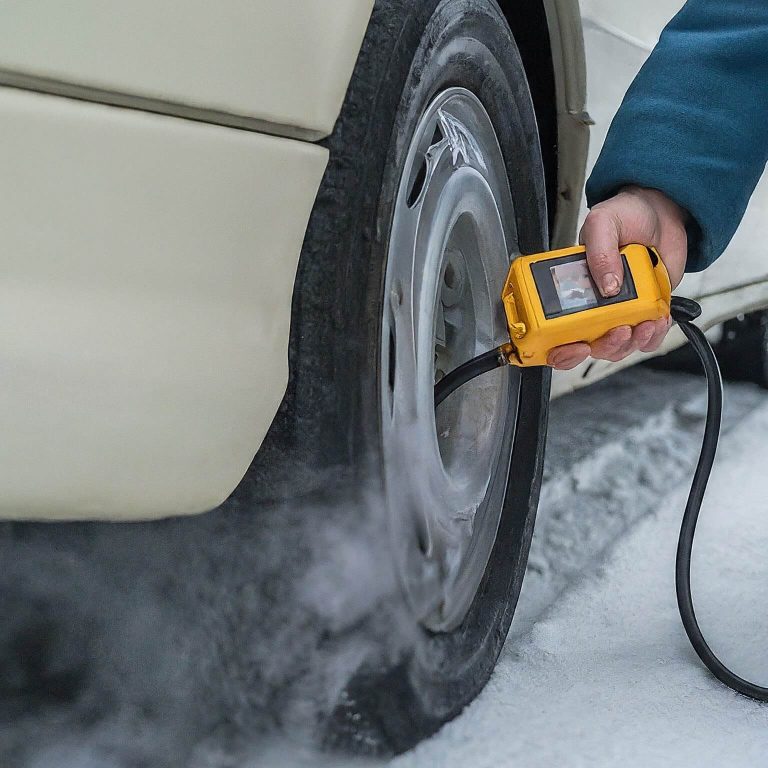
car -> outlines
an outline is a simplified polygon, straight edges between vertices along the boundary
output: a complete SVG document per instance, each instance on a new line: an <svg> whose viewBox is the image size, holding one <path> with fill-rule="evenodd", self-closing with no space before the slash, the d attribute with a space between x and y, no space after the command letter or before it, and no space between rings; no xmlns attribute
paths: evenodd
<svg viewBox="0 0 768 768"><path fill-rule="evenodd" d="M140 521L204 513L218 506L245 481L302 492L305 475L333 477L386 498L388 547L409 618L412 645L397 661L359 669L327 722L337 741L403 751L459 713L487 683L506 637L522 584L537 506L550 397L588 384L626 365L594 361L554 377L545 369L501 370L453 395L435 416L434 381L469 358L503 341L506 333L499 297L511 257L572 244L585 209L582 188L620 99L681 0L530 0L266 0L187 4L172 0L118 2L27 0L0 11L0 301L2 357L0 519ZM680 292L700 299L707 327L768 307L768 269L756 244L765 232L766 186L761 184L739 233L720 262L705 273L686 277ZM666 350L682 342L671 333Z"/></svg>

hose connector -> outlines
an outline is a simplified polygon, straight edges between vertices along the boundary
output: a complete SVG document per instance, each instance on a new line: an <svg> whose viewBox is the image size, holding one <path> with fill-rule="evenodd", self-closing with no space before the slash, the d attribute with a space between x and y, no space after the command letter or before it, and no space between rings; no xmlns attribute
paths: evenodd
<svg viewBox="0 0 768 768"><path fill-rule="evenodd" d="M702 313L702 308L695 300L677 296L673 296L671 300L670 311L672 319L676 322L691 322L699 317Z"/></svg>

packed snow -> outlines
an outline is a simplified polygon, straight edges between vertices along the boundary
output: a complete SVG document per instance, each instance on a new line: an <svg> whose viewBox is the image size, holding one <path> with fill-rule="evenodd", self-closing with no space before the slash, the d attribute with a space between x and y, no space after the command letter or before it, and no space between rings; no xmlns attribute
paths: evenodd
<svg viewBox="0 0 768 768"><path fill-rule="evenodd" d="M316 701L305 692L328 693L361 647L359 639L329 642L324 627L357 622L366 605L366 580L322 616L307 602L290 605L291 581L336 590L313 571L308 556L318 539L348 567L359 569L354 540L336 548L300 510L264 508L255 516L247 494L207 517L136 526L6 524L0 527L0 591L5 616L0 624L0 686L15 693L0 709L0 766L14 768L266 768L368 766L396 768L539 768L763 765L768 754L768 708L735 695L709 676L688 645L677 614L674 587L674 556L680 518L698 448L705 405L702 378L635 368L553 403L542 499L526 582L508 642L488 687L462 715L416 749L391 761L358 761L316 752L310 745L285 738L301 732L301 718L311 719ZM768 395L750 384L728 384L723 442L701 521L694 556L694 599L705 634L735 671L768 685L768 615L763 604L768 573L768 513L763 486L768 445ZM31 669L18 640L40 642L36 652L47 665ZM314 521L334 522L344 509L316 507ZM53 680L67 696L40 695Z"/></svg>
<svg viewBox="0 0 768 768"><path fill-rule="evenodd" d="M617 546L601 569L585 578L552 607L527 636L508 643L489 686L470 708L436 737L392 763L393 768L534 766L616 766L646 768L650 766L757 766L768 762L768 707L734 694L709 675L689 646L678 617L674 587L674 562L679 524L688 489L685 480L659 495L657 511L637 524ZM765 468L768 455L768 404L764 403L724 439L700 522L693 561L694 600L704 632L714 650L741 675L768 686L768 612L765 605L768 576L768 511ZM627 470L619 464L603 468L605 482Z"/></svg>
<svg viewBox="0 0 768 768"><path fill-rule="evenodd" d="M348 761L277 743L247 762L248 768L374 766L393 768L559 768L751 767L768 762L768 707L738 696L711 677L689 646L676 609L674 563L679 526L699 445L706 406L703 378L634 370L554 404L544 487L528 573L511 634L489 686L467 710L430 740L389 763ZM768 447L768 396L751 386L728 385L722 443L699 526L693 561L694 600L702 628L714 650L740 674L768 686L768 613L764 606L768 573L768 506L763 484Z"/></svg>

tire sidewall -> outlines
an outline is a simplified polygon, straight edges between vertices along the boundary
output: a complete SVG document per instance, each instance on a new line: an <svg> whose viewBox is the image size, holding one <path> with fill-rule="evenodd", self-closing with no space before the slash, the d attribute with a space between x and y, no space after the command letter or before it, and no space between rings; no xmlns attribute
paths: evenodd
<svg viewBox="0 0 768 768"><path fill-rule="evenodd" d="M411 138L422 114L438 93L455 86L468 88L480 99L494 124L507 168L507 174L515 206L518 241L522 253L545 250L548 242L545 179L534 110L519 53L501 12L495 4L484 0L443 0L436 5L411 64L393 126L381 188L371 263L379 267L371 272L371 294L383 292L389 235L397 193ZM518 478L520 484L504 493L502 517L495 545L474 603L460 627L452 633L435 635L425 631L407 669L426 728L431 718L442 721L457 713L474 696L490 675L507 633L522 582L538 496L537 477L545 427L541 420L546 416L549 377L540 370L524 371L520 395L521 410L526 412L515 433L515 453L510 460L509 475ZM382 395L378 390L368 402L378 404ZM374 351L378 356L382 339L377 334ZM380 420L380 409L366 421ZM370 385L378 387L380 376Z"/></svg>
<svg viewBox="0 0 768 768"><path fill-rule="evenodd" d="M383 296L390 232L396 197L413 131L425 109L440 92L455 86L468 88L480 99L496 128L515 205L517 234L521 253L544 251L548 243L545 179L535 115L520 56L503 15L495 3L484 0L441 0L409 13L409 19L420 32L418 43L407 58L393 57L386 75L387 90L401 92L385 144L388 148L378 181L379 195L367 250L366 326L371 330L362 353L369 372L363 382L359 423L366 425L362 450L381 457L380 358ZM414 653L396 668L383 670L381 676L367 674L354 697L395 752L407 749L461 711L478 693L492 672L511 623L526 566L538 498L549 395L549 372L532 368L522 373L518 422L508 468L515 481L507 484L497 539L476 597L462 625L452 633L436 634L421 630ZM382 118L375 132L381 142Z"/></svg>
<svg viewBox="0 0 768 768"><path fill-rule="evenodd" d="M522 253L542 251L547 247L546 191L536 120L519 53L504 18L494 0L377 0L342 112L332 136L324 143L331 156L309 223L297 275L291 332L289 388L259 463L267 474L287 454L291 483L300 484L295 467L342 467L351 485L382 487L380 382L382 311L389 234L400 177L413 129L434 96L448 87L467 87L481 100L497 131L515 204L518 241ZM456 631L440 636L421 631L415 652L394 668L365 671L357 682L353 708L338 716L353 731L360 729L360 712L393 751L404 751L458 713L478 693L490 675L508 631L524 573L538 498L549 391L549 372L535 369L523 371L517 431L510 461L512 482L507 487L497 539L478 593L466 619ZM457 37L476 41L469 46L450 46Z"/></svg>

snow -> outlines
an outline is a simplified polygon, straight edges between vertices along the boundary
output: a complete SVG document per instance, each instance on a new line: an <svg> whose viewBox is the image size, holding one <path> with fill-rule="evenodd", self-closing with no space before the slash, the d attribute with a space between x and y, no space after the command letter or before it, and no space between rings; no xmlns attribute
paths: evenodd
<svg viewBox="0 0 768 768"><path fill-rule="evenodd" d="M768 707L736 695L712 678L691 650L678 617L674 587L674 560L679 525L688 485L684 482L660 498L657 512L637 524L618 544L600 572L589 576L563 596L526 636L510 639L488 688L468 710L431 740L391 763L392 768L536 766L699 766L752 766L765 764L768 757ZM765 469L768 452L768 405L763 405L724 438L699 527L694 556L694 598L703 630L714 648L737 672L768 685L768 611L764 608L768 574L768 521L765 498Z"/></svg>
<svg viewBox="0 0 768 768"><path fill-rule="evenodd" d="M767 708L731 693L709 675L690 649L677 614L674 589L674 558L679 522L699 443L704 406L702 377L659 373L637 367L553 403L541 503L527 576L512 631L492 680L476 702L433 738L392 762L349 760L316 752L309 743L286 744L281 728L299 740L300 723L314 719L317 703L306 691L330 695L364 643L374 638L355 630L370 601L386 584L371 585L369 573L380 571L357 540L377 539L362 523L350 530L348 509L327 503L312 510L276 507L256 510L248 495L205 517L135 526L1 524L0 690L18 691L27 671L17 639L41 635L51 673L78 671L83 681L75 701L42 699L33 685L27 696L0 705L0 766L12 768L290 768L484 768L545 768L763 765L768 754ZM729 384L723 440L694 553L694 598L705 635L737 672L768 684L768 616L763 603L768 577L768 524L762 490L768 443L768 395L752 386ZM318 548L333 567L317 569L307 554ZM333 577L336 571L356 573L351 591ZM341 634L330 643L324 628Z"/></svg>

